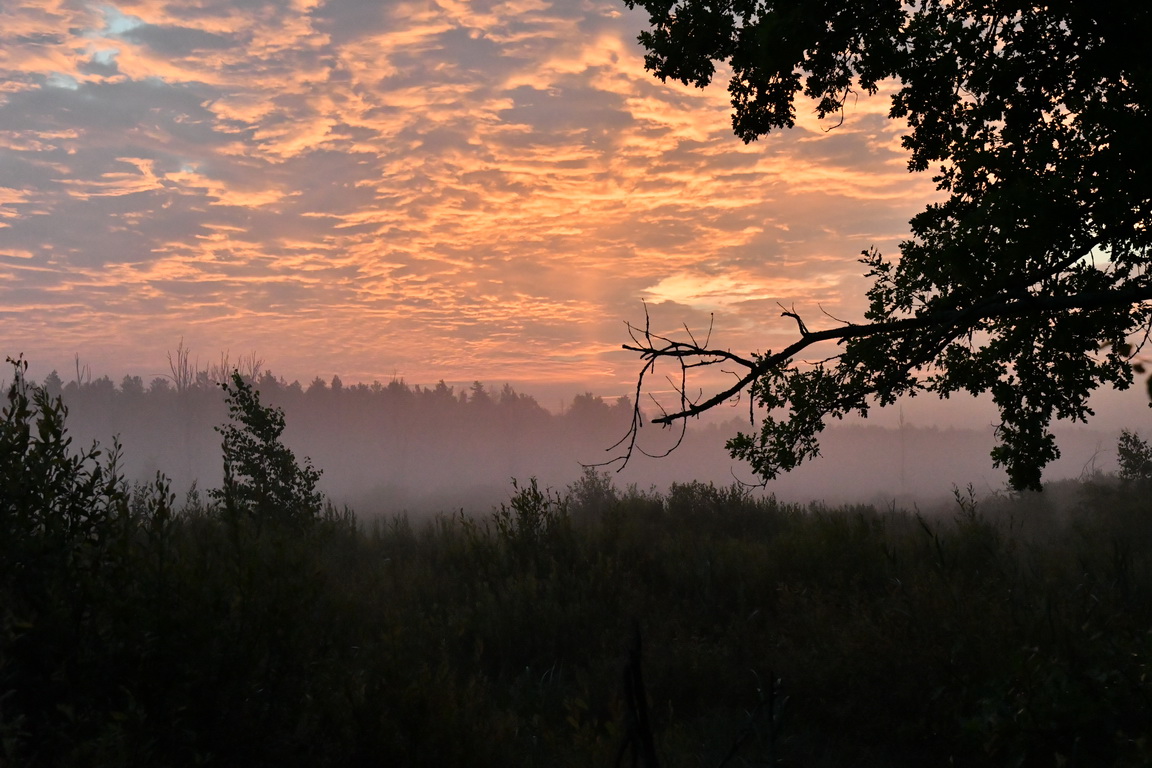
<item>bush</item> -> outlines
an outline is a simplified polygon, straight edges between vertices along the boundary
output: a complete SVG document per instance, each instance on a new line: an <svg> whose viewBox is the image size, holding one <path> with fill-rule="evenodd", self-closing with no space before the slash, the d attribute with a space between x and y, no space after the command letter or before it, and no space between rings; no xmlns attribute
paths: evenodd
<svg viewBox="0 0 1152 768"><path fill-rule="evenodd" d="M1145 482L1152 481L1152 447L1136 433L1122 429L1117 448L1119 468L1119 476L1123 482Z"/></svg>
<svg viewBox="0 0 1152 768"><path fill-rule="evenodd" d="M537 479L532 477L527 486L521 487L516 479L512 479L514 494L507 504L502 504L494 513L492 519L499 537L515 555L526 558L535 558L552 540L569 526L568 501L557 493L539 489Z"/></svg>
<svg viewBox="0 0 1152 768"><path fill-rule="evenodd" d="M96 444L74 453L65 425L67 410L59 399L26 379L27 362L9 359L15 373L0 420L0 747L0 763L62 765L74 762L96 764L123 747L132 697L122 683L137 654L125 651L130 638L145 632L146 611L132 615L133 580L144 575L139 553L143 530L159 533L169 513L171 500L164 477L131 492L119 471L120 450L117 442L105 456Z"/></svg>

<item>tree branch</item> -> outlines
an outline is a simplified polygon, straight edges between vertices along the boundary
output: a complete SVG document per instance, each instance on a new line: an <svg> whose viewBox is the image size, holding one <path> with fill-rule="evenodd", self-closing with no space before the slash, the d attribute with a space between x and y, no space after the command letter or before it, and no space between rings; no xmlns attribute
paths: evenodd
<svg viewBox="0 0 1152 768"><path fill-rule="evenodd" d="M638 377L632 425L625 436L609 450L628 444L625 454L607 463L621 462L625 465L636 448L636 439L643 422L639 402L645 376L653 371L660 358L671 358L680 366L682 380L688 368L714 365L727 361L746 369L743 375L732 372L737 378L732 385L706 399L697 401L687 397L684 381L676 388L680 401L679 410L652 419L651 423L666 426L701 414L739 395L760 377L787 364L796 354L813 345L827 341L843 342L852 339L884 335L900 336L927 331L938 334L943 345L973 328L978 323L987 320L1029 316L1037 313L1095 309L1129 305L1152 300L1152 282L1114 290L1064 296L999 296L968 308L933 312L917 317L865 324L851 324L813 332L808 330L795 312L786 310L781 314L797 321L801 338L782 350L754 361L726 350L673 340L651 332L647 309L645 328L627 325L635 344L624 344L623 349L639 353L645 362Z"/></svg>
<svg viewBox="0 0 1152 768"><path fill-rule="evenodd" d="M941 310L905 319L848 325L811 332L794 311L784 310L781 314L797 322L800 338L779 352L770 354L758 360L752 360L727 350L698 345L690 332L691 342L678 341L652 332L646 305L644 328L626 324L634 343L622 345L623 349L639 353L644 363L638 376L631 424L626 434L609 451L625 446L624 453L600 465L620 464L620 470L627 464L635 450L651 456L637 445L638 433L644 422L640 404L646 376L654 371L659 359L672 359L680 369L680 384L672 383L679 400L679 409L670 413L661 407L661 414L649 422L665 426L697 416L739 396L759 378L788 364L795 355L813 345L828 341L843 342L854 339L885 335L900 336L928 332L936 337L926 360L934 359L947 344L987 320L1023 317L1039 313L1126 306L1152 300L1152 282L1143 282L1120 289L1062 296L1002 294L966 308ZM733 363L744 369L744 373L729 371L737 379L732 385L701 401L687 395L687 372L690 368L716 365L725 362ZM909 370L926 359L919 355L917 360L909 361ZM683 432L675 444L683 439Z"/></svg>

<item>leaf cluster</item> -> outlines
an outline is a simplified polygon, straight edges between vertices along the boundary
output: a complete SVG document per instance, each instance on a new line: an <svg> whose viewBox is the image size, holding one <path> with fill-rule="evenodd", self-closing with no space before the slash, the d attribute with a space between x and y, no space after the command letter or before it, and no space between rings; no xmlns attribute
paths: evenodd
<svg viewBox="0 0 1152 768"><path fill-rule="evenodd" d="M1152 449L1147 440L1142 439L1137 433L1124 429L1121 433L1117 447L1119 470L1119 476L1121 480L1128 483L1147 484L1152 481Z"/></svg>

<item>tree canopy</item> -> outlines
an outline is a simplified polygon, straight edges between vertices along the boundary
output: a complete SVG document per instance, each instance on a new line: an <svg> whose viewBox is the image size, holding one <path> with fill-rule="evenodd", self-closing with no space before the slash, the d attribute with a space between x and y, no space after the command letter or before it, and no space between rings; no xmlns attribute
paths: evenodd
<svg viewBox="0 0 1152 768"><path fill-rule="evenodd" d="M683 385L678 409L654 420L661 425L681 421L747 392L766 411L757 432L734 437L728 448L767 480L818 453L817 436L826 422L920 392L990 394L1001 414L993 457L1016 488L1039 488L1042 468L1060 455L1049 426L1054 419L1086 420L1089 393L1103 384L1125 389L1142 370L1133 358L1152 326L1150 251L1152 244L1152 60L1144 46L1152 36L1152 5L1140 0L1100 3L1060 0L1044 4L1006 0L625 0L648 11L650 28L640 35L647 68L660 78L705 87L716 77L718 62L729 66L734 133L747 142L795 123L798 94L814 100L820 118L842 118L845 102L859 92L875 95L886 80L894 83L890 117L906 121L910 172L930 171L943 197L913 217L898 259L865 250L860 260L871 283L865 318L814 332L792 311L799 338L785 349L745 355L636 328L629 349L643 355L639 386L660 360L678 365L683 378L700 365L739 366L736 381L727 389L693 398ZM838 342L837 354L817 365L800 365L795 356L816 343ZM627 445L634 450L639 410Z"/></svg>

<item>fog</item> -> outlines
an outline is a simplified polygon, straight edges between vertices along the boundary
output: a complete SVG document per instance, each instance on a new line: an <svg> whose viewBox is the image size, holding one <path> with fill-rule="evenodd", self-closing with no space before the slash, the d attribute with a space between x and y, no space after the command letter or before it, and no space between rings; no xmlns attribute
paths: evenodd
<svg viewBox="0 0 1152 768"><path fill-rule="evenodd" d="M612 402L588 394L575 397L558 414L545 409L530 395L477 383L461 392L450 386L413 387L401 382L350 386L318 379L306 387L264 374L256 382L266 403L283 408L288 423L283 438L301 461L307 456L322 472L321 489L336 505L347 505L363 516L457 511L484 513L510 496L512 479L538 478L540 484L561 491L578 478L586 466L608 462L623 452L610 447L626 433L633 408L625 397ZM992 466L993 426L961 429L908 424L891 429L861 421L832 424L822 436L822 456L758 490L788 502L863 503L929 508L951 497L953 488L971 485L981 495L1004 490L1007 476ZM147 386L137 377L125 377L118 386L107 377L64 385L52 376L45 383L49 390L60 392L70 409L68 426L77 447L98 440L105 448L119 435L127 477L146 481L160 471L173 480L173 490L182 495L195 481L202 490L220 485L222 473L219 426L228 420L223 391L203 376L177 391L162 378ZM618 462L600 467L618 486L664 491L672 482L755 483L748 467L729 458L723 443L747 425L747 421L690 422L682 443L668 456L656 459L637 451L621 470ZM1063 457L1048 469L1044 478L1050 481L1115 470L1116 433L1082 425L1056 430ZM680 431L644 426L638 445L649 453L661 453L673 444Z"/></svg>

